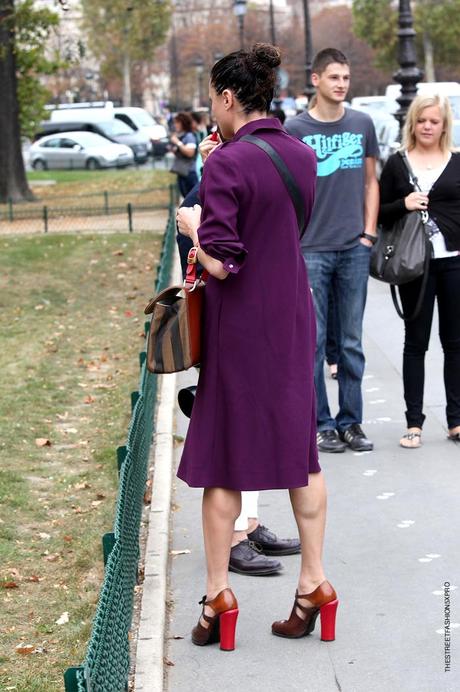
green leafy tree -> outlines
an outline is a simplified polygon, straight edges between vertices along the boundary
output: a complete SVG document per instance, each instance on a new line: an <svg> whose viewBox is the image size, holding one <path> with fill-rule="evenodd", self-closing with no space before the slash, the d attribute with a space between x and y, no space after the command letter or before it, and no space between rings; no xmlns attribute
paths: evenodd
<svg viewBox="0 0 460 692"><path fill-rule="evenodd" d="M47 41L51 31L59 22L58 14L46 8L34 8L34 0L25 0L17 4L15 16L15 46L18 83L19 116L21 136L32 137L37 130L37 125L44 117L44 107L50 98L50 93L40 82L40 75L52 74L59 67L61 62L50 60L45 55Z"/></svg>
<svg viewBox="0 0 460 692"><path fill-rule="evenodd" d="M31 199L32 195L27 182L21 148L21 136L32 134L37 120L41 119L47 95L39 80L39 75L52 69L53 65L45 59L46 40L51 29L58 21L57 16L47 9L38 9L33 6L33 0L20 0L15 4L14 0L0 0L0 202L4 202L9 198L14 200Z"/></svg>
<svg viewBox="0 0 460 692"><path fill-rule="evenodd" d="M130 73L132 63L136 61L152 60L155 49L164 42L170 23L171 9L169 0L82 0L84 22L91 51L101 62L101 73L107 78L122 76L124 87L124 104L130 105Z"/></svg>
<svg viewBox="0 0 460 692"><path fill-rule="evenodd" d="M444 67L457 66L460 61L460 23L457 19L460 15L460 0L419 0L412 3L415 29L417 33L416 42L419 58L424 62L427 81L435 80L435 67ZM398 4L389 0L353 0L354 29L356 34L376 50L377 63L383 67L397 67L397 36Z"/></svg>

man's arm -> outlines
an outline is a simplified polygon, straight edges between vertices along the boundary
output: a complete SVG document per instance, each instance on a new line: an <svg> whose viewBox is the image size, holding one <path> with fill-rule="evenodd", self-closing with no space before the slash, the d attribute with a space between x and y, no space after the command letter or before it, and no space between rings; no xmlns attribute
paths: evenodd
<svg viewBox="0 0 460 692"><path fill-rule="evenodd" d="M379 187L376 175L376 160L372 157L365 157L365 187L364 210L364 227L363 232L376 237L377 233L376 229L379 206ZM361 238L361 242L370 247L373 243L365 238Z"/></svg>

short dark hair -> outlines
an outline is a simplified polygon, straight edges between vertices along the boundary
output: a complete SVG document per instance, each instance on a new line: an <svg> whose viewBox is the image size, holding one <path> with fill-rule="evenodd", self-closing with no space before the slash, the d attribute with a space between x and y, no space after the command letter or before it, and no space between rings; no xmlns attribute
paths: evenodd
<svg viewBox="0 0 460 692"><path fill-rule="evenodd" d="M276 68L281 64L280 50L271 44L257 43L248 51L241 50L233 52L225 56L212 66L210 81L217 94L221 94L226 89L231 89L242 106L246 114L255 111L268 112L274 93L277 77Z"/></svg>
<svg viewBox="0 0 460 692"><path fill-rule="evenodd" d="M344 65L349 65L349 62L346 56L340 50L333 48L326 48L317 53L313 61L312 68L312 72L321 75L330 64L336 63Z"/></svg>
<svg viewBox="0 0 460 692"><path fill-rule="evenodd" d="M179 112L174 116L174 120L176 120L180 123L182 128L184 132L191 132L193 129L193 123L192 118L190 114L185 112Z"/></svg>

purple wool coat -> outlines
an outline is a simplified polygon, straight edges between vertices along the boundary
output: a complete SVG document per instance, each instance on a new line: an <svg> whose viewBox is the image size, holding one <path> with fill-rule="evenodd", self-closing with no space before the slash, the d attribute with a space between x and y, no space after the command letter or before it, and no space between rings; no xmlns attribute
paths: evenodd
<svg viewBox="0 0 460 692"><path fill-rule="evenodd" d="M205 165L200 191L202 215L198 233L200 244L206 253L222 262L229 274L225 281L210 277L205 290L203 355L195 401L177 476L193 487L219 487L237 490L285 489L308 485L308 472L320 472L316 442L316 417L313 370L316 336L314 310L304 261L300 251L299 230L294 207L279 173L266 153L251 143L238 141L244 135L253 133L269 142L286 162L303 193L308 221L313 206L316 175L316 158L310 148L284 131L277 119L267 118L248 123L209 157Z"/></svg>

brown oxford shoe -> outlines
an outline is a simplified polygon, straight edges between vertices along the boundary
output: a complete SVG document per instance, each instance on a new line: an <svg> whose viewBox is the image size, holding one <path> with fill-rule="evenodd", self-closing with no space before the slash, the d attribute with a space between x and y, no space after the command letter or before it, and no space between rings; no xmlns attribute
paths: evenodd
<svg viewBox="0 0 460 692"><path fill-rule="evenodd" d="M201 616L197 624L192 631L192 642L198 646L202 646L213 643L220 642L220 649L230 651L235 649L235 637L236 623L239 611L237 601L231 589L226 588L210 601L206 600L206 594L200 602L203 607ZM210 617L204 613L206 605L213 611L214 615ZM208 624L207 627L202 624L202 620Z"/></svg>
<svg viewBox="0 0 460 692"><path fill-rule="evenodd" d="M277 636L288 638L300 638L309 635L314 629L318 613L321 619L321 641L335 641L335 622L338 603L336 592L328 581L324 581L311 594L301 595L296 592L294 605L289 619L275 622L272 626L272 633ZM307 599L310 605L303 605L299 599ZM300 616L297 611L302 612Z"/></svg>

